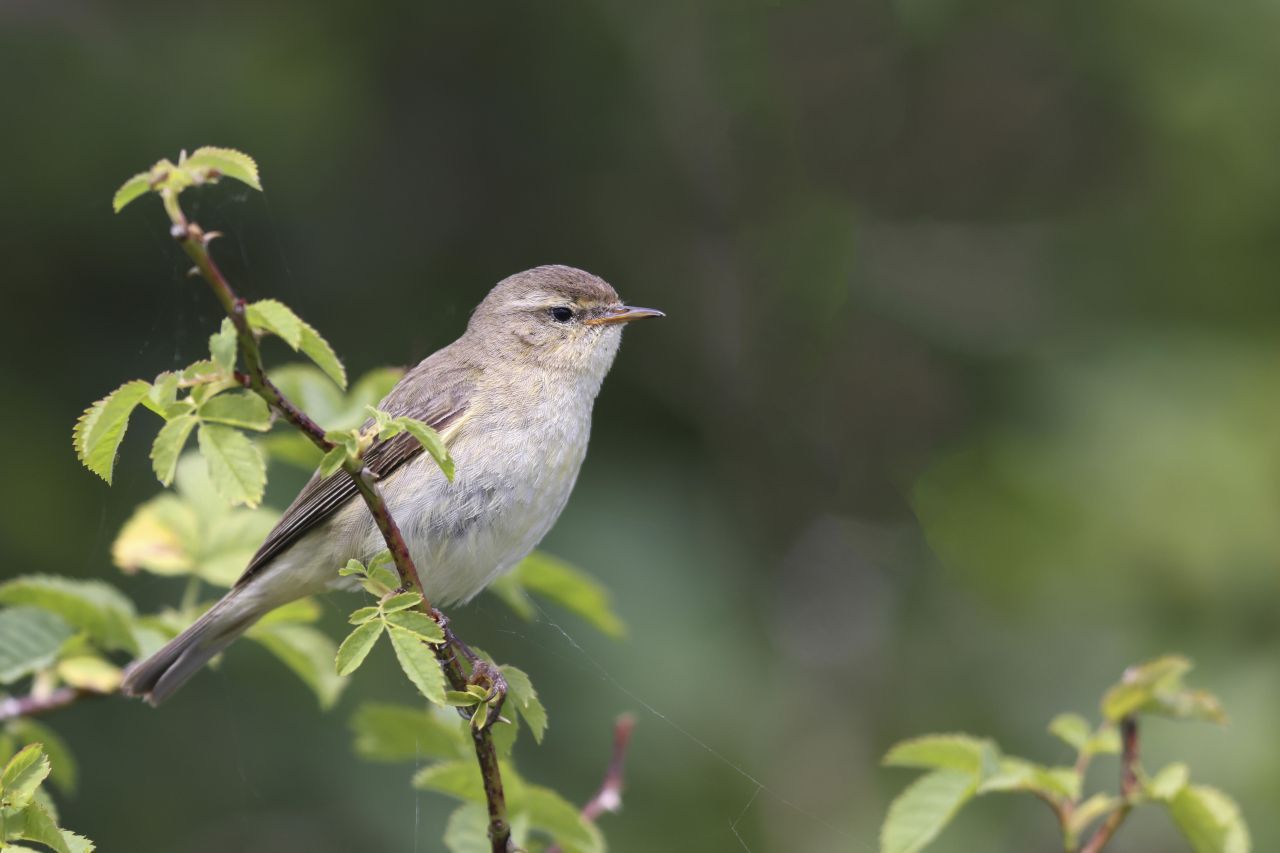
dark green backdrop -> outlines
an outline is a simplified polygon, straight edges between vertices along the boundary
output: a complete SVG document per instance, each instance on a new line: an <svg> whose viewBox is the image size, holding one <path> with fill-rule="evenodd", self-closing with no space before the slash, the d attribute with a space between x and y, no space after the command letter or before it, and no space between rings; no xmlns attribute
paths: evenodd
<svg viewBox="0 0 1280 853"><path fill-rule="evenodd" d="M106 550L131 507L157 490L134 435L110 490L75 463L69 429L80 408L124 380L194 360L218 315L205 289L187 279L155 203L110 214L115 186L159 157L207 143L244 148L260 160L266 194L227 185L192 198L197 219L228 234L216 247L244 293L282 297L326 334L354 372L419 359L458 334L472 305L504 274L549 261L583 266L670 318L631 330L598 406L593 446L576 494L546 545L606 580L632 630L627 642L608 641L569 617L527 626L487 596L453 615L462 634L532 673L552 713L547 744L520 748L527 775L584 799L603 770L612 715L639 712L625 811L602 822L617 851L873 851L884 804L911 776L876 764L897 737L963 727L1049 762L1068 759L1042 728L1056 710L1086 710L1126 663L1172 649L1197 659L1196 679L1225 697L1231 726L1149 726L1148 766L1186 756L1198 778L1238 794L1262 851L1279 844L1280 569L1280 285L1280 111L1275 3L912 0L349 4L332 2L136 4L51 0L0 5L0 242L4 295L2 576L35 571L107 577L150 605L176 597L175 581L117 575ZM257 648L238 648L160 712L120 700L76 707L54 718L84 762L82 789L63 817L107 851L304 851L437 850L446 803L408 788L409 770L355 761L344 722L360 698L409 698L381 652L328 716L299 683ZM936 848L940 851L1051 849L1053 821L1034 801L981 801ZM1116 853L1180 848L1158 813L1125 826ZM271 501L283 506L298 480L276 476ZM335 634L346 601L329 603Z"/></svg>

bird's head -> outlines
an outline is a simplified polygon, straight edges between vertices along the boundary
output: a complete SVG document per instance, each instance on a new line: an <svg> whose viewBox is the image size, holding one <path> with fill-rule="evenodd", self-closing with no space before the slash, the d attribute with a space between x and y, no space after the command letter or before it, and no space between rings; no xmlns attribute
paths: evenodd
<svg viewBox="0 0 1280 853"><path fill-rule="evenodd" d="M496 285L476 309L468 327L468 337L474 337L483 348L553 371L565 371L601 380L608 370L619 346L622 326L636 319L665 316L658 310L626 306L607 282L592 274L566 265L542 266L510 276Z"/></svg>

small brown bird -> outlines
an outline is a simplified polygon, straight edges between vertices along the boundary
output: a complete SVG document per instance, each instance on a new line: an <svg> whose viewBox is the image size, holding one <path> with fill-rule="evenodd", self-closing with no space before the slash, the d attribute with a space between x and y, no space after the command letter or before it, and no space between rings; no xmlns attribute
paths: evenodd
<svg viewBox="0 0 1280 853"><path fill-rule="evenodd" d="M544 266L511 276L496 285L475 310L463 335L407 372L378 408L425 421L440 433L456 464L456 478L450 484L412 436L404 433L374 444L364 457L406 539L429 599L438 605L467 601L526 556L552 527L568 499L586 453L593 404L619 347L623 323L642 318L664 316L657 310L625 306L609 283L584 271L564 266ZM337 582L337 569L353 558L366 561L386 547L351 478L341 470L327 478L315 474L291 504L230 592L192 626L126 674L122 689L158 705L264 614L293 600L320 592Z"/></svg>

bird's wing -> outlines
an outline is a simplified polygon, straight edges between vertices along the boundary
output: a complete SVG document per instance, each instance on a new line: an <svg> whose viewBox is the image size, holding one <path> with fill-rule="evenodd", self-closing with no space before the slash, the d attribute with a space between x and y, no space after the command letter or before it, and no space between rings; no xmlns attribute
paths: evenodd
<svg viewBox="0 0 1280 853"><path fill-rule="evenodd" d="M434 357L425 361L404 377L378 407L396 416L408 415L423 421L440 433L458 422L467 411L473 385L471 373L464 368L432 372ZM318 471L303 488L253 557L235 586L243 585L307 533L330 518L358 493L354 481L344 470L339 471L323 479ZM381 480L424 451L422 445L409 433L401 433L369 447L363 459L375 479ZM423 381L428 376L434 381Z"/></svg>

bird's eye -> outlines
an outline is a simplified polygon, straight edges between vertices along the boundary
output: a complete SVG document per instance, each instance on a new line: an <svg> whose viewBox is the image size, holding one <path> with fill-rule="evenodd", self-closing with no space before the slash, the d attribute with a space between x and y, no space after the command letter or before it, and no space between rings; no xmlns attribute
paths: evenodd
<svg viewBox="0 0 1280 853"><path fill-rule="evenodd" d="M558 306L550 309L550 316L557 322L563 323L569 321L573 316L573 312L570 308L562 306Z"/></svg>

